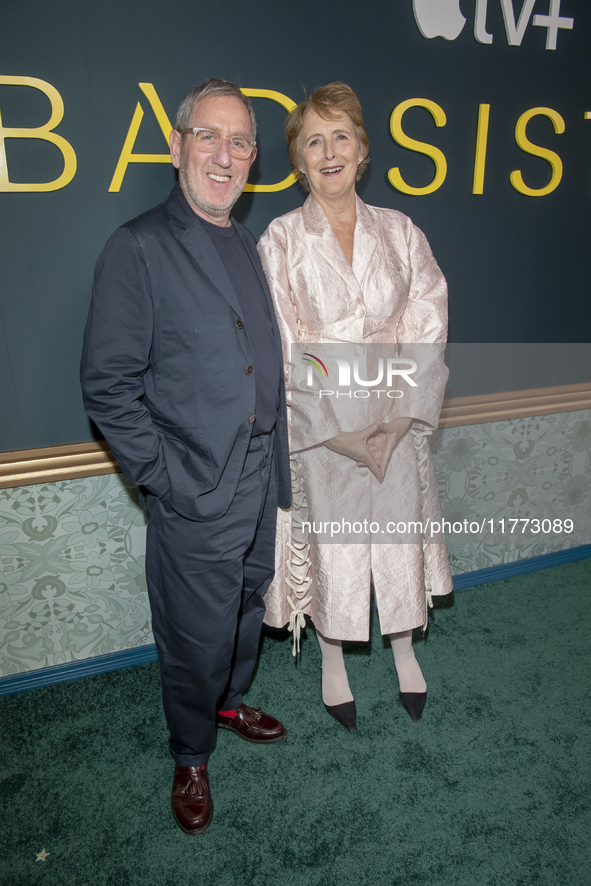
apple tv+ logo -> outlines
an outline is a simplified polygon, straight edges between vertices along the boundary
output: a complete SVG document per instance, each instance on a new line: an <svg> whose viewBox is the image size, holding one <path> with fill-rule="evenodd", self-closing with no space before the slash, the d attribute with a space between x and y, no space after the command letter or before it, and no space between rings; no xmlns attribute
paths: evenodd
<svg viewBox="0 0 591 886"><path fill-rule="evenodd" d="M413 0L413 9L416 22L423 36L429 39L441 37L449 41L456 40L467 21L460 9L460 0ZM500 0L508 44L517 46L521 44L526 29L530 21L536 0L523 0L518 18L515 17L514 0ZM554 51L557 47L558 30L572 30L575 19L560 15L561 0L548 0L548 14L538 14L533 17L532 26L547 28L546 49ZM493 43L493 35L486 30L486 23L488 0L476 0L474 27L474 35L477 41L484 44Z"/></svg>
<svg viewBox="0 0 591 886"><path fill-rule="evenodd" d="M429 39L440 36L448 40L455 40L463 29L466 19L460 10L459 0L413 0L414 15L418 26L423 36Z"/></svg>

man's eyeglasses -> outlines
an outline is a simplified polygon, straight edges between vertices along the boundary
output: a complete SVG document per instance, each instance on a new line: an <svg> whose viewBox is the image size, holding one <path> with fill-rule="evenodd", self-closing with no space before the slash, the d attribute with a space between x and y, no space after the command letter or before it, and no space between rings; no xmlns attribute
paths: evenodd
<svg viewBox="0 0 591 886"><path fill-rule="evenodd" d="M256 141L249 141L238 135L222 136L219 131L204 128L194 127L195 128L180 129L177 131L181 134L193 134L195 139L195 144L198 149L203 152L210 153L217 151L223 140L227 141L229 154L236 159L247 159L251 156L256 145Z"/></svg>

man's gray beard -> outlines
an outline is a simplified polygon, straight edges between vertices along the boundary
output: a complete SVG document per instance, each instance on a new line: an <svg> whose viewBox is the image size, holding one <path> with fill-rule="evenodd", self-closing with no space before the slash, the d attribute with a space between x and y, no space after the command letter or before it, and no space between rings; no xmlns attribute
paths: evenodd
<svg viewBox="0 0 591 886"><path fill-rule="evenodd" d="M194 205L212 218L224 218L236 203L243 191L244 185L240 188L238 193L234 196L236 187L232 193L232 199L227 204L222 206L209 204L200 194L199 196L194 192L186 175L184 169L179 168L179 183L184 193L189 196Z"/></svg>

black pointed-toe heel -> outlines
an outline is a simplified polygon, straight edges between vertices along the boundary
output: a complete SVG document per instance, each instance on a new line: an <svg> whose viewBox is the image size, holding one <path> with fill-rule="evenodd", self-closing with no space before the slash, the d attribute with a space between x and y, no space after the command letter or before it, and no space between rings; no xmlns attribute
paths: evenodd
<svg viewBox="0 0 591 886"><path fill-rule="evenodd" d="M325 708L329 715L346 728L349 733L357 733L356 720L356 705L354 700L346 703L330 706L327 705L323 702Z"/></svg>
<svg viewBox="0 0 591 886"><path fill-rule="evenodd" d="M399 695L400 702L411 718L415 722L419 722L426 702L427 693L425 692L420 693L414 692L400 692Z"/></svg>

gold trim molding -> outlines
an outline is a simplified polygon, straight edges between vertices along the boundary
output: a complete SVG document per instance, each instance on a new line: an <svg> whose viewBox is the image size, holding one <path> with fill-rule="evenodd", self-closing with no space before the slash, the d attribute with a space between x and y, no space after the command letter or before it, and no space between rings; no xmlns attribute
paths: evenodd
<svg viewBox="0 0 591 886"><path fill-rule="evenodd" d="M578 384L448 399L443 402L439 427L445 428L500 421L517 418L591 409L591 383ZM104 440L84 443L0 453L0 488L8 488L122 472Z"/></svg>
<svg viewBox="0 0 591 886"><path fill-rule="evenodd" d="M530 389L492 394L453 398L444 400L440 417L439 427L444 428L461 426L541 415L553 414L587 409L591 408L591 382L578 384Z"/></svg>
<svg viewBox="0 0 591 886"><path fill-rule="evenodd" d="M104 440L83 443L0 453L0 488L7 488L121 472L120 468Z"/></svg>

